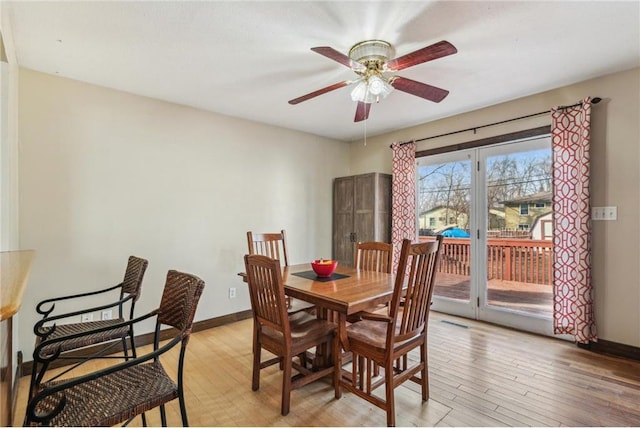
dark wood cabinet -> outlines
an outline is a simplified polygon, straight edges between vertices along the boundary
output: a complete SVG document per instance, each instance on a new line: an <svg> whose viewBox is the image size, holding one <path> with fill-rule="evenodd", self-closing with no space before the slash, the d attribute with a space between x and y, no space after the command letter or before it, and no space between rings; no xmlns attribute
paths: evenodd
<svg viewBox="0 0 640 428"><path fill-rule="evenodd" d="M333 190L333 256L340 264L353 265L355 243L359 241L373 241L390 242L391 206L391 175L379 173L369 173L351 176L335 178Z"/></svg>

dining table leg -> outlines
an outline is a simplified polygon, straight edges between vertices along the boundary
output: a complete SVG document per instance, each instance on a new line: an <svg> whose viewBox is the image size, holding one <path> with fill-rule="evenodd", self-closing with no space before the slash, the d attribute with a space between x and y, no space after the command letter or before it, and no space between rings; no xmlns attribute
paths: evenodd
<svg viewBox="0 0 640 428"><path fill-rule="evenodd" d="M340 343L344 352L348 352L350 349L346 329L346 314L341 312L337 313L338 334Z"/></svg>

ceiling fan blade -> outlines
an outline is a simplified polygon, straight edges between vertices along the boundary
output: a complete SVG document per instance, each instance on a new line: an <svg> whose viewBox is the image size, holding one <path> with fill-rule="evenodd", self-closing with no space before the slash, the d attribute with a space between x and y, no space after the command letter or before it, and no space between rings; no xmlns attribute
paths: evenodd
<svg viewBox="0 0 640 428"><path fill-rule="evenodd" d="M365 66L353 60L346 55L330 47L317 47L311 48L311 50L322 55L356 71L363 71L367 68Z"/></svg>
<svg viewBox="0 0 640 428"><path fill-rule="evenodd" d="M438 103L444 99L449 93L449 91L423 83L406 78L397 76L390 79L390 83L395 89Z"/></svg>
<svg viewBox="0 0 640 428"><path fill-rule="evenodd" d="M370 111L371 105L370 103L358 102L355 116L354 121L355 122L359 122L365 120L367 120Z"/></svg>
<svg viewBox="0 0 640 428"><path fill-rule="evenodd" d="M315 91L297 98L288 101L288 103L294 105L307 100L329 92L343 87L349 85L352 81L343 81Z"/></svg>
<svg viewBox="0 0 640 428"><path fill-rule="evenodd" d="M397 71L422 63L433 60L456 53L457 49L453 45L446 41L442 41L389 61L387 63L387 70L392 71Z"/></svg>

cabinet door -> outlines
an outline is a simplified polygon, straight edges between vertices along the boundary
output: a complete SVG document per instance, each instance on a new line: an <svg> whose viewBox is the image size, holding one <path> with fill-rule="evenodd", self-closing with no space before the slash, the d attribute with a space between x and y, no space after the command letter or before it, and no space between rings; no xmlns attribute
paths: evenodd
<svg viewBox="0 0 640 428"><path fill-rule="evenodd" d="M375 230L376 214L375 216L376 204L376 174L364 174L355 176L354 191L354 217L353 230L355 233L355 241L372 241L376 240Z"/></svg>
<svg viewBox="0 0 640 428"><path fill-rule="evenodd" d="M377 179L377 188L376 192L377 198L377 207L376 211L377 221L375 228L375 235L374 240L390 243L391 241L391 176L384 174L378 174Z"/></svg>
<svg viewBox="0 0 640 428"><path fill-rule="evenodd" d="M354 177L343 177L334 179L333 228L333 258L339 262L339 264L350 265L353 263L353 259L354 243L352 242L351 235L353 231L354 217Z"/></svg>

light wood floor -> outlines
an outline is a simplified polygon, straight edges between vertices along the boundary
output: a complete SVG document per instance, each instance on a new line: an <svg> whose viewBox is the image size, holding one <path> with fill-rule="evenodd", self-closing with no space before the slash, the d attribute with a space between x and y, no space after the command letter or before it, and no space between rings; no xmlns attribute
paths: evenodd
<svg viewBox="0 0 640 428"><path fill-rule="evenodd" d="M640 426L640 362L601 355L577 348L574 344L555 339L533 335L432 312L429 329L430 400L422 404L418 385L408 381L396 390L397 426ZM341 400L335 400L331 384L321 381L292 392L291 413L285 417L280 416L281 373L276 365L262 371L260 391L251 391L251 347L252 321L250 319L193 334L187 351L185 380L188 415L191 426L381 426L386 424L385 412L345 391ZM16 423L22 424L29 377L23 377L20 382ZM169 425L181 425L177 402L172 402L167 409ZM149 424L160 425L158 410L148 413ZM177 356L176 352L164 360L165 368L174 368ZM130 425L139 426L142 421L138 418ZM101 361L92 367L108 364Z"/></svg>

